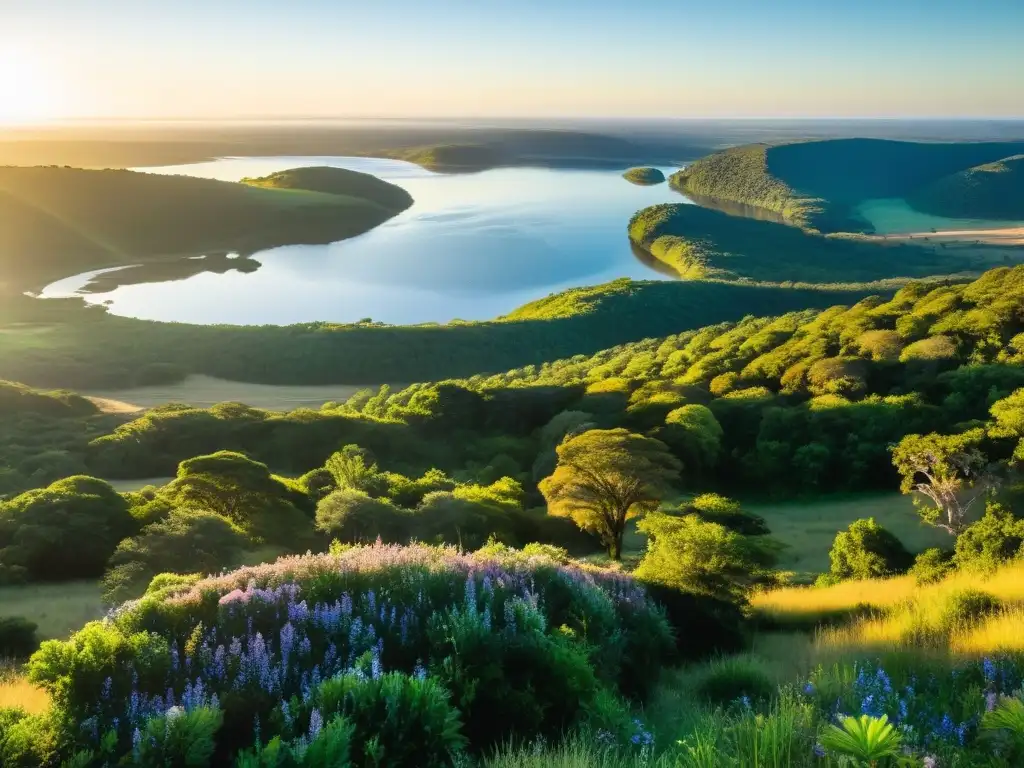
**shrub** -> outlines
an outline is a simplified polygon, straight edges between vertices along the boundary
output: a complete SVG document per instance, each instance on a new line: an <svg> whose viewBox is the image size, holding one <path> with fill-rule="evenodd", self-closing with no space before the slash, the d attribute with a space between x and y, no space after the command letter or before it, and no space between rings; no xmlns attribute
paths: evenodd
<svg viewBox="0 0 1024 768"><path fill-rule="evenodd" d="M897 538L871 518L856 520L848 528L837 535L829 555L831 563L830 575L836 579L870 579L902 572L908 569L912 563L912 556Z"/></svg>
<svg viewBox="0 0 1024 768"><path fill-rule="evenodd" d="M353 727L352 756L356 765L381 764L392 766L448 765L463 749L467 741L462 734L459 712L450 704L448 691L434 679L414 677L396 672L380 674L378 658L371 659L370 674L346 674L322 682L303 709L304 718L331 718L339 714Z"/></svg>
<svg viewBox="0 0 1024 768"><path fill-rule="evenodd" d="M963 570L984 573L991 573L1007 562L1024 556L1024 521L1015 517L1011 511L1001 505L989 503L982 518L970 525L957 537L953 561L956 567Z"/></svg>
<svg viewBox="0 0 1024 768"><path fill-rule="evenodd" d="M744 698L753 703L761 703L769 701L776 691L777 686L761 661L751 656L737 656L719 659L711 662L697 674L694 689L698 697L713 705L726 706Z"/></svg>
<svg viewBox="0 0 1024 768"><path fill-rule="evenodd" d="M172 706L165 714L150 718L141 732L134 749L133 764L158 768L166 766L180 766L184 768L204 768L210 765L215 747L215 737L223 722L223 714L218 708L201 706L188 710L181 706Z"/></svg>
<svg viewBox="0 0 1024 768"><path fill-rule="evenodd" d="M253 750L241 753L236 759L235 768L352 768L350 757L353 726L341 716L336 716L315 733L316 722L312 723L314 730L291 741L284 741L277 735L265 746L257 745Z"/></svg>
<svg viewBox="0 0 1024 768"><path fill-rule="evenodd" d="M42 766L55 764L58 747L58 723L52 714L27 715L24 711L16 708L1 708L0 713L0 764L6 768L38 768Z"/></svg>
<svg viewBox="0 0 1024 768"><path fill-rule="evenodd" d="M922 585L934 584L944 579L952 569L951 554L938 548L929 548L918 554L908 573L914 577L917 584Z"/></svg>
<svg viewBox="0 0 1024 768"><path fill-rule="evenodd" d="M15 657L20 658L28 656L38 648L37 624L22 617L5 617L0 619L0 657Z"/></svg>
<svg viewBox="0 0 1024 768"><path fill-rule="evenodd" d="M746 640L745 618L740 606L734 602L678 589L653 582L643 582L651 598L665 609L668 621L673 629L677 657L681 660L692 661L718 653L734 653L744 647Z"/></svg>
<svg viewBox="0 0 1024 768"><path fill-rule="evenodd" d="M376 546L352 547L338 553L288 558L183 585L170 585L118 608L106 622L89 624L66 642L46 641L29 662L30 680L46 689L67 723L91 720L97 728L60 733L68 748L95 750L99 734L116 729L119 745L131 745L134 729L176 704L191 709L212 704L215 694L224 717L214 759L229 758L238 748L251 748L253 728L259 722L261 745L280 735L283 750L300 733L286 727L283 702L293 718L300 709L296 698L328 679L358 670L373 680L381 673L424 674L450 690L474 749L486 749L497 741L541 733L553 736L576 722L602 683L622 691L648 688L668 655L669 629L661 613L632 578L621 574L554 562L549 559L458 554L452 548ZM409 717L421 717L423 711L411 708Z"/></svg>
<svg viewBox="0 0 1024 768"><path fill-rule="evenodd" d="M322 532L345 542L364 543L372 542L379 538L384 542L395 543L405 541L410 537L411 515L396 506L388 499L372 498L364 491L349 487L343 487L328 494L317 504L316 527Z"/></svg>
<svg viewBox="0 0 1024 768"><path fill-rule="evenodd" d="M982 619L996 612L1000 604L996 598L988 593L978 590L966 589L951 594L945 599L942 610L941 626L945 629L951 631L958 628L968 628L978 623Z"/></svg>
<svg viewBox="0 0 1024 768"><path fill-rule="evenodd" d="M136 530L136 524L128 510L128 503L107 482L84 476L75 476L58 481L43 489L26 492L7 502L0 504L0 561L4 566L22 569L28 579L51 580L97 577L119 541Z"/></svg>

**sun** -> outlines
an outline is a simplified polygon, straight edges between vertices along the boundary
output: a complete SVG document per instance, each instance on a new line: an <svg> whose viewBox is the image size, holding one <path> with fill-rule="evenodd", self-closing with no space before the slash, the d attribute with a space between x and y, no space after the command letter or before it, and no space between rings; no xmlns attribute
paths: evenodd
<svg viewBox="0 0 1024 768"><path fill-rule="evenodd" d="M0 47L0 124L38 123L56 118L58 106L54 84L48 72L30 52L18 49Z"/></svg>

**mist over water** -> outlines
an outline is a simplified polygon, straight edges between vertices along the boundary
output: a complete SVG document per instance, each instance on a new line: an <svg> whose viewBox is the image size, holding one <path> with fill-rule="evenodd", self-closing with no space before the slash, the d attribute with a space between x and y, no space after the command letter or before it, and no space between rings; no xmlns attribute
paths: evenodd
<svg viewBox="0 0 1024 768"><path fill-rule="evenodd" d="M435 174L413 164L387 159L340 157L275 157L271 158L228 158L204 163L139 170L233 181L297 167L330 165L370 173L407 189L415 200L413 207L381 226L356 238L328 245L281 247L252 255L262 266L253 272L202 273L182 280L121 286L106 293L86 293L87 301L108 304L111 313L145 319L194 323L285 324L318 320L348 322L367 318L397 324L492 319L527 302L567 288L602 283L616 278L665 279L669 277L635 256L626 232L628 220L640 208L662 202L687 202L665 184L646 188L626 182L620 171L511 168L456 175ZM44 297L78 295L93 273L66 278L45 288Z"/></svg>

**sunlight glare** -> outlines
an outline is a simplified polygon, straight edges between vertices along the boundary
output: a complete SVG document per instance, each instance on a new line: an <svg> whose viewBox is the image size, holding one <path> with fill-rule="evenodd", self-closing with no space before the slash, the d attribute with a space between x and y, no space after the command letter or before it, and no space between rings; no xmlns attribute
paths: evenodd
<svg viewBox="0 0 1024 768"><path fill-rule="evenodd" d="M38 60L29 52L13 48L0 48L0 124L34 123L48 120L56 116L57 102L55 91L51 79Z"/></svg>

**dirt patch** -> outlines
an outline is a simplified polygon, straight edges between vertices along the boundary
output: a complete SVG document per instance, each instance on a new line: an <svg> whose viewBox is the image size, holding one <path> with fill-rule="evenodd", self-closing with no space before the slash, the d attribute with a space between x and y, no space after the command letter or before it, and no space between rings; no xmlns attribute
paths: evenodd
<svg viewBox="0 0 1024 768"><path fill-rule="evenodd" d="M920 240L936 242L959 242L1006 246L1024 246L1024 227L1009 227L1007 228L952 230L940 230L932 232L919 232L903 234L895 234L884 236L888 240Z"/></svg>

